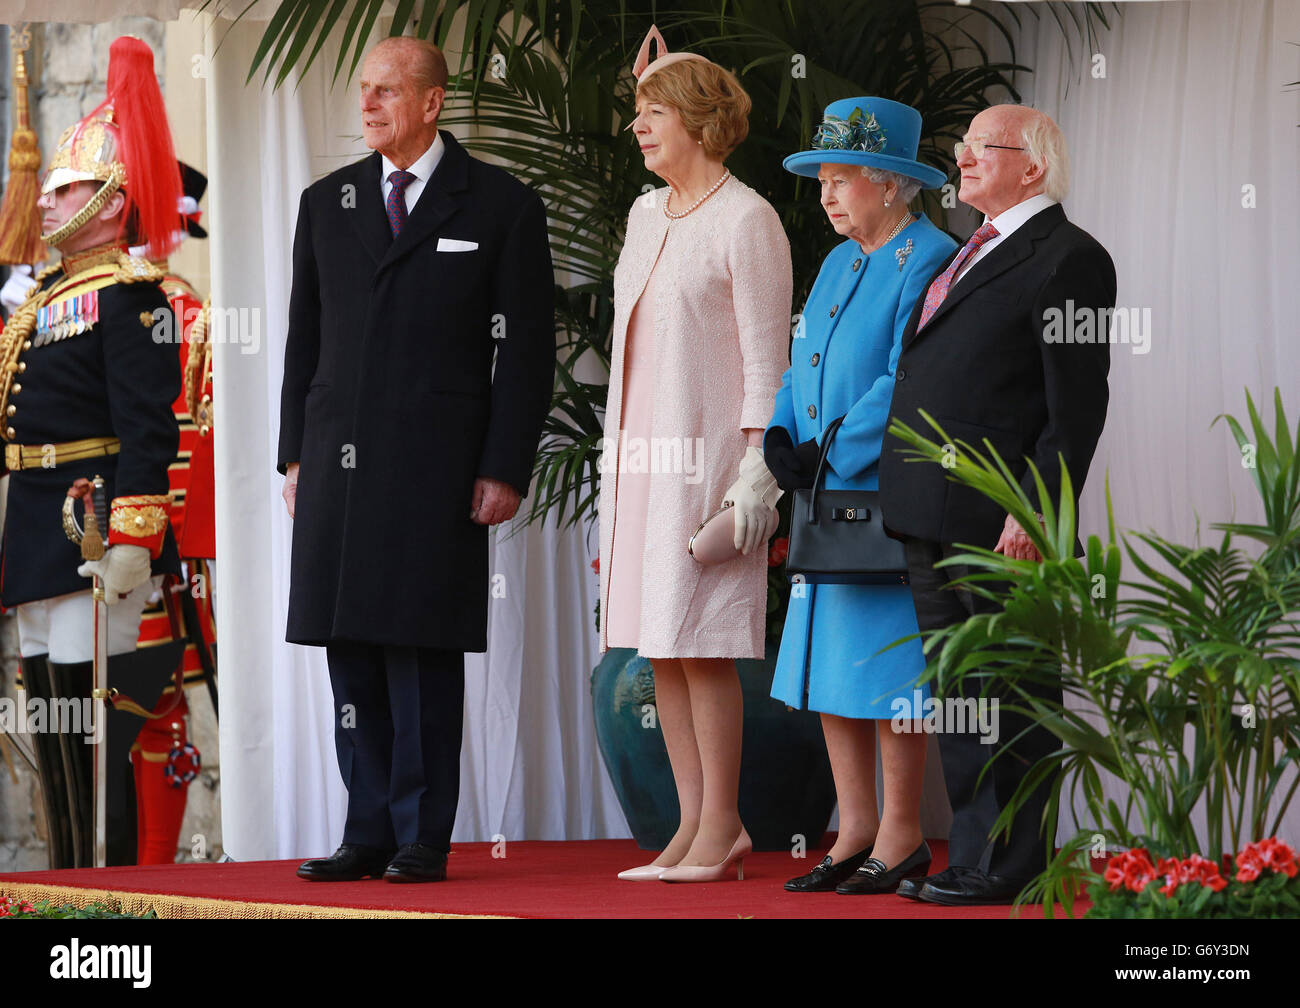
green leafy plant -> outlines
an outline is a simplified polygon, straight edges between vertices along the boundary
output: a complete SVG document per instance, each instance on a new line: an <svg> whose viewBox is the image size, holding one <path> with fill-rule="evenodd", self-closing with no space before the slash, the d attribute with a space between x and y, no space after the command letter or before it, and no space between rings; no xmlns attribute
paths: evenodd
<svg viewBox="0 0 1300 1008"><path fill-rule="evenodd" d="M1043 560L1014 560L975 546L945 563L972 568L958 583L1001 604L1001 611L977 616L927 637L927 676L945 690L966 678L1003 690L1001 708L1030 717L1055 733L1061 748L1034 766L997 822L1005 830L1038 782L1050 780L1054 794L1045 815L1050 866L1022 896L1072 911L1075 895L1097 879L1085 855L1099 843L1111 848L1144 848L1160 859L1201 851L1215 863L1253 838L1274 836L1300 782L1296 770L1300 744L1300 426L1292 432L1276 389L1272 430L1267 427L1247 392L1250 430L1224 416L1265 506L1263 524L1217 523L1222 538L1214 545L1182 546L1152 532L1132 533L1117 541L1107 486L1108 535L1089 537L1082 557L1073 556L1077 524L1072 486L1063 468L1059 503L1048 499L1038 472L1030 467L1039 500L1033 503L987 441L985 453L962 441L947 456L948 476L996 501L1024 527ZM928 416L939 437L935 441L896 421L891 427L914 459L942 463L952 442ZM1054 828L1062 802L1082 812L1077 832L1053 855ZM1101 784L1108 773L1125 785L1122 798L1107 797ZM1122 581L1125 557L1142 578ZM1065 703L1044 694L1059 684ZM1259 544L1253 551L1242 548L1242 538Z"/></svg>

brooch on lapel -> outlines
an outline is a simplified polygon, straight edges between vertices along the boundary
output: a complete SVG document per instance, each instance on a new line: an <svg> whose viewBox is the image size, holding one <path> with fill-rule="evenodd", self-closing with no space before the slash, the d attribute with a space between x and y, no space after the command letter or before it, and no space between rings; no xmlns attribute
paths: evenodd
<svg viewBox="0 0 1300 1008"><path fill-rule="evenodd" d="M913 241L910 237L903 247L896 250L895 254L899 268L899 272L902 271L905 263L910 256L914 247Z"/></svg>

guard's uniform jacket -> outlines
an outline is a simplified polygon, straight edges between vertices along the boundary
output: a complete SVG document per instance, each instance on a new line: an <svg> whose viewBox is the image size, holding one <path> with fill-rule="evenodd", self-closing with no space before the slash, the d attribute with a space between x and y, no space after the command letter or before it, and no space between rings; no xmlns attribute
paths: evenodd
<svg viewBox="0 0 1300 1008"><path fill-rule="evenodd" d="M127 543L150 548L154 573L180 573L176 547L169 525L168 467L177 457L178 429L171 405L180 392L180 368L175 343L155 339L155 333L174 333L168 301L159 286L162 270L117 248L70 256L41 274L39 284L11 318L0 341L0 427L10 481L0 561L0 602L6 607L90 589L90 580L77 574L81 551L62 531L61 510L69 487L79 478L104 477L110 509L108 545Z"/></svg>
<svg viewBox="0 0 1300 1008"><path fill-rule="evenodd" d="M213 450L210 343L206 341L206 307L193 288L183 277L167 272L160 283L173 312L176 333L183 336L177 348L184 389L171 406L179 432L179 449L168 470L171 501L170 519L180 556L188 562L215 558ZM151 647L176 638L176 631L168 611L161 601L151 602L142 613L138 647ZM209 648L215 643L215 627L210 597L206 591L194 600L200 631ZM187 686L202 679L204 669L192 638L185 650L184 676ZM193 566L187 572L192 579L196 573Z"/></svg>

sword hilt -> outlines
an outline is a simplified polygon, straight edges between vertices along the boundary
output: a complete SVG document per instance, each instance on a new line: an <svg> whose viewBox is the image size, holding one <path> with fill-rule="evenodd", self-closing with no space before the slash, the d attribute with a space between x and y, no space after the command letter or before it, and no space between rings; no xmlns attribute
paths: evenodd
<svg viewBox="0 0 1300 1008"><path fill-rule="evenodd" d="M104 500L105 486L103 478L97 475L93 480L78 478L67 492L63 508L63 525L65 533L70 540L80 545L82 560L93 561L102 559L106 551L105 540L105 528L101 524L105 509ZM76 499L83 500L84 525L78 525L73 508Z"/></svg>

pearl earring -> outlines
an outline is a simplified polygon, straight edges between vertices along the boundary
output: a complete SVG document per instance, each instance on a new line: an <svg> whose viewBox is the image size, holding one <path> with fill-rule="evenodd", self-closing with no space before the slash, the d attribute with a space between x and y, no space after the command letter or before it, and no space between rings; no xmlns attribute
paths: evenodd
<svg viewBox="0 0 1300 1008"><path fill-rule="evenodd" d="M890 201L888 200L884 200L883 204L886 208L890 206Z"/></svg>

